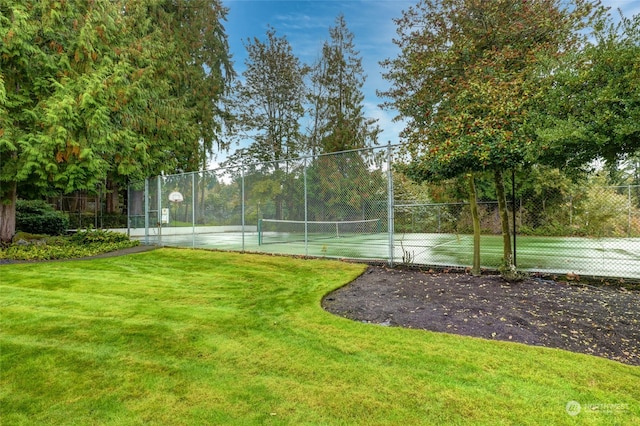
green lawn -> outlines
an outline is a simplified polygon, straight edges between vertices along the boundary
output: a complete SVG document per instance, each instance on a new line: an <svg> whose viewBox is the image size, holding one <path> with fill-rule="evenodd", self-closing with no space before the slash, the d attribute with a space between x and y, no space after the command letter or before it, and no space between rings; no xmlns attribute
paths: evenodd
<svg viewBox="0 0 640 426"><path fill-rule="evenodd" d="M2 425L70 425L337 424L371 425L456 424L640 424L640 369L599 358L524 345L358 323L334 316L320 309L321 296L355 278L365 266L331 261L178 249L163 249L123 257L81 261L0 266L0 411ZM583 404L579 415L571 417L564 408L570 400Z"/></svg>
<svg viewBox="0 0 640 426"><path fill-rule="evenodd" d="M640 280L640 238L600 238L517 236L517 267L523 270L557 274L575 273L579 275L630 279L634 281ZM241 233L215 233L163 235L161 245L286 254L305 255L325 257L363 259L389 259L389 238L385 233L346 236L335 238L312 240L305 246L303 234L273 236L272 240L277 238L292 241L258 245L258 236L248 232L243 241ZM468 267L473 263L473 236L464 234L409 233L394 235L394 262L401 263L409 255L410 263L423 265ZM481 235L481 263L483 267L495 270L502 264L503 252L502 235ZM156 236L151 240L160 244L160 239Z"/></svg>

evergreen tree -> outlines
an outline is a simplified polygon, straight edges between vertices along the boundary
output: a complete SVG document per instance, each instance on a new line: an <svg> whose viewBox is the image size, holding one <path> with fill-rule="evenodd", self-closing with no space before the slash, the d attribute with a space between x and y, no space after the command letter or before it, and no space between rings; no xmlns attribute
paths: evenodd
<svg viewBox="0 0 640 426"><path fill-rule="evenodd" d="M362 65L362 60L354 45L354 35L349 30L343 15L336 17L336 25L329 30L330 40L323 44L321 58L313 69L311 77L312 89L309 94L311 127L309 131L309 151L326 153L366 147L376 144L379 131L374 119L365 118L364 111L362 87L366 78Z"/></svg>
<svg viewBox="0 0 640 426"><path fill-rule="evenodd" d="M244 154L257 161L274 161L274 168L279 169L278 161L296 156L301 151L300 142L300 120L304 113L303 101L305 94L304 76L308 70L293 53L288 40L284 37L278 37L275 30L271 28L266 33L266 41L255 38L246 44L248 56L245 61L246 69L242 74L244 81L238 81L234 88L232 105L236 116L234 122L235 130L240 138L254 140Z"/></svg>
<svg viewBox="0 0 640 426"><path fill-rule="evenodd" d="M253 168L244 168L248 173L260 175L263 182L258 189L257 185L250 189L252 195L260 199L271 198L275 204L274 215L270 218L283 219L285 200L285 188L289 187L293 178L285 160L298 156L302 149L300 121L304 113L304 98L306 89L303 81L308 70L293 53L288 40L284 37L278 37L274 29L269 28L264 41L257 38L248 41L246 47L248 55L245 61L246 69L242 74L244 81L238 81L234 88L232 108L236 115L234 123L236 136L244 140L253 140L248 148L240 150L229 158L228 163L233 164L252 162L263 162L259 166L253 163Z"/></svg>
<svg viewBox="0 0 640 426"><path fill-rule="evenodd" d="M230 73L226 38L219 23L226 13L217 0L201 1L104 0L67 2L48 0L14 0L0 3L0 159L0 240L9 241L15 231L15 204L19 189L28 186L40 192L55 190L67 193L81 189L92 190L106 180L121 182L141 178L164 171L192 169L202 164L205 151L211 148L220 114L216 107Z"/></svg>

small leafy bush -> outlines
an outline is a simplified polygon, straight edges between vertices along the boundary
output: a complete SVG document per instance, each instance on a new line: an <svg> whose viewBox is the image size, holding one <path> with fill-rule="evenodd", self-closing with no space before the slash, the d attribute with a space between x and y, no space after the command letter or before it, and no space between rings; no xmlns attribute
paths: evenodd
<svg viewBox="0 0 640 426"><path fill-rule="evenodd" d="M70 241L75 244L111 243L119 243L129 241L128 235L122 233L105 230L87 230L85 231L79 231L70 237Z"/></svg>
<svg viewBox="0 0 640 426"><path fill-rule="evenodd" d="M17 234L13 244L0 250L0 259L25 260L30 261L79 258L93 256L100 254L132 247L139 245L139 241L131 240L124 234L110 231L98 230L88 230L79 232L70 237L56 236L34 235L21 232Z"/></svg>
<svg viewBox="0 0 640 426"><path fill-rule="evenodd" d="M44 201L40 200L18 200L16 204L16 229L24 232L33 234L62 235L67 231L69 224L69 219L65 214L56 211Z"/></svg>
<svg viewBox="0 0 640 426"><path fill-rule="evenodd" d="M96 243L87 245L69 244L43 244L13 245L4 250L0 250L0 259L25 260L32 261L62 259L69 259L92 256L100 254L123 249L139 245L139 241L125 241L118 243Z"/></svg>

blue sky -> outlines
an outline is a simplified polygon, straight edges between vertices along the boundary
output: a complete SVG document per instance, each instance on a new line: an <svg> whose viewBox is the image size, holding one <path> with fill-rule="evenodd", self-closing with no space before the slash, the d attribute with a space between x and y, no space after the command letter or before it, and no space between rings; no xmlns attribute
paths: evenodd
<svg viewBox="0 0 640 426"><path fill-rule="evenodd" d="M298 56L302 62L312 63L320 53L323 42L329 39L329 28L335 25L335 18L342 12L349 29L354 35L356 48L360 52L367 77L364 88L366 116L378 119L378 123L383 131L379 140L382 144L399 142L399 133L403 124L391 122L396 113L377 107L383 101L376 96L376 90L385 90L389 84L381 75L383 71L379 64L381 60L395 56L397 51L392 41L396 34L396 27L392 19L402 16L402 11L417 3L416 0L222 0L229 11L225 25L236 72L240 75L244 69L244 61L246 54L244 44L248 38L257 37L263 40L268 26L274 27L278 36L286 36L292 47L294 54ZM620 8L627 17L640 13L640 0L602 0L603 5L611 7L613 16L619 16L615 10Z"/></svg>

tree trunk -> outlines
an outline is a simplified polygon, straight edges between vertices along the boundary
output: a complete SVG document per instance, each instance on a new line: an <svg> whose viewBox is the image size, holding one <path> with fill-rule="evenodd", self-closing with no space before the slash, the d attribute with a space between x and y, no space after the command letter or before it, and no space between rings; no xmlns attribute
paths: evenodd
<svg viewBox="0 0 640 426"><path fill-rule="evenodd" d="M508 211L507 207L503 176L501 169L496 169L494 173L495 184L498 201L499 216L500 216L503 244L503 258L504 266L509 267L513 267L513 257L510 232Z"/></svg>
<svg viewBox="0 0 640 426"><path fill-rule="evenodd" d="M106 213L113 214L120 213L119 196L119 186L111 180L108 180L106 184Z"/></svg>
<svg viewBox="0 0 640 426"><path fill-rule="evenodd" d="M11 242L16 230L16 212L17 190L17 182L9 182L3 189L3 196L0 200L0 241L6 243Z"/></svg>
<svg viewBox="0 0 640 426"><path fill-rule="evenodd" d="M473 262L472 270L471 271L473 276L481 276L480 261L480 221L477 202L477 195L474 175L471 173L467 175L469 182L469 198L472 218L474 235Z"/></svg>

